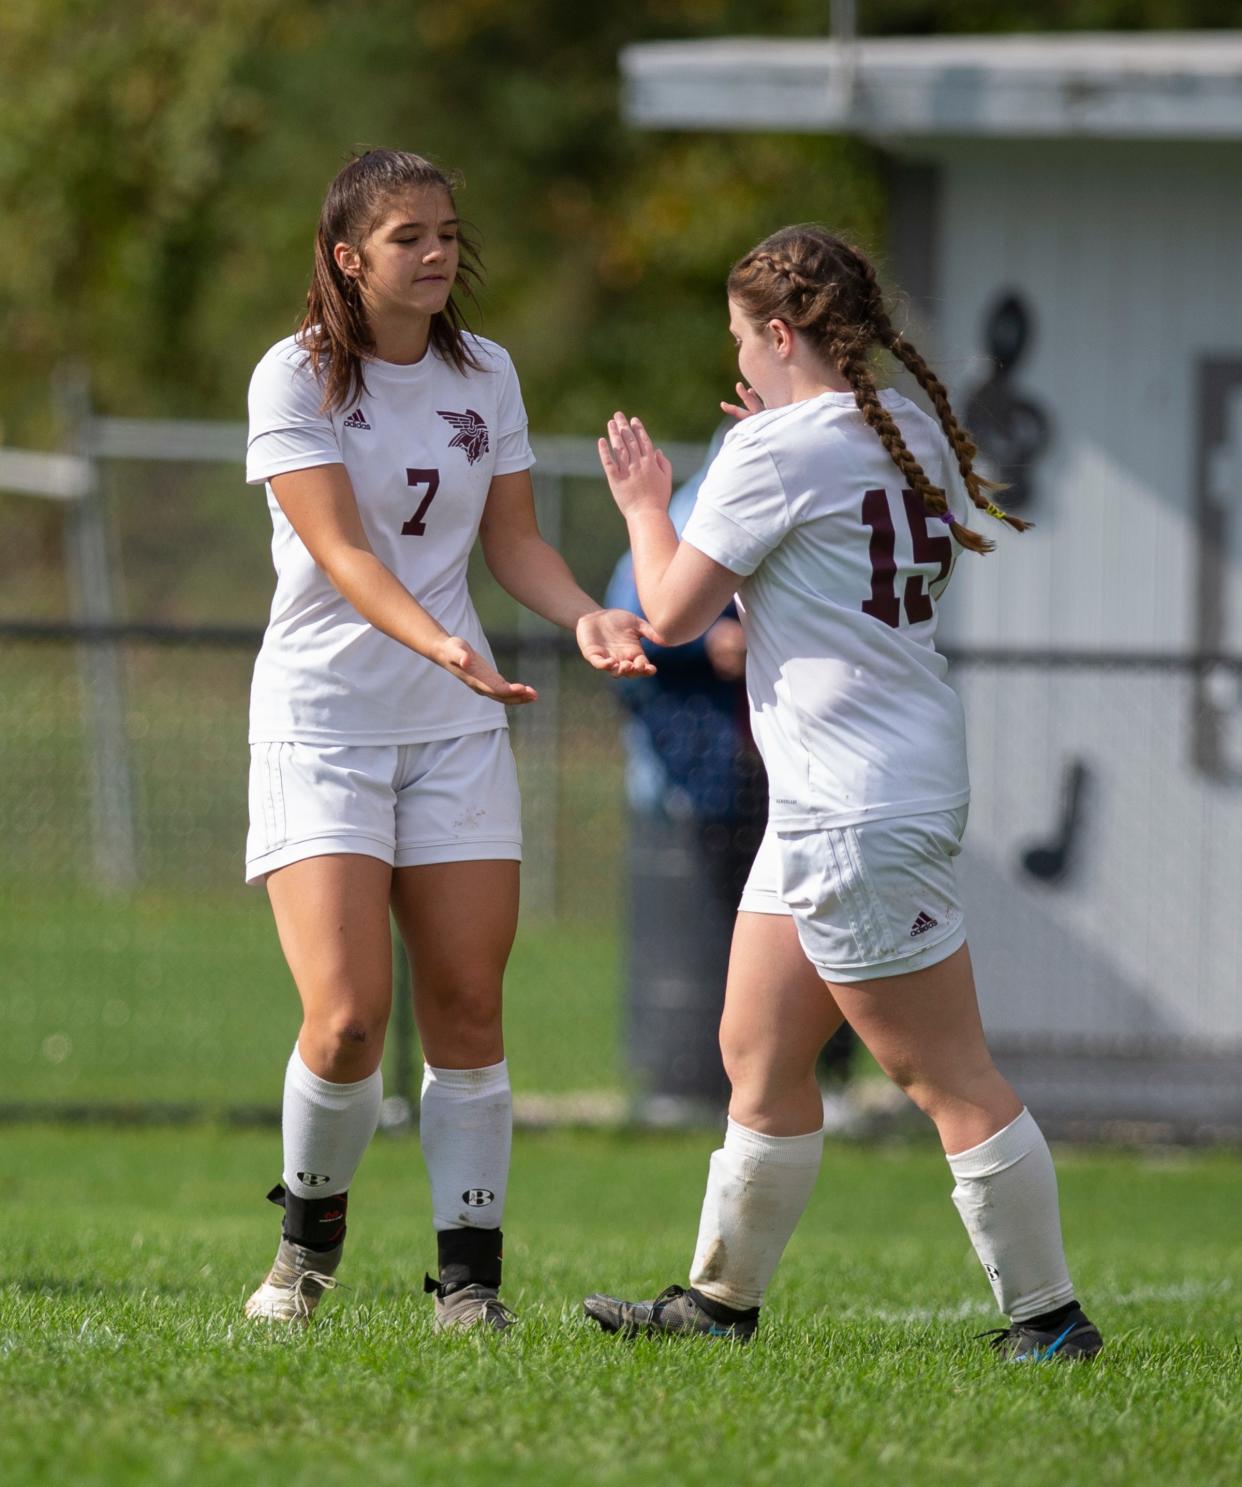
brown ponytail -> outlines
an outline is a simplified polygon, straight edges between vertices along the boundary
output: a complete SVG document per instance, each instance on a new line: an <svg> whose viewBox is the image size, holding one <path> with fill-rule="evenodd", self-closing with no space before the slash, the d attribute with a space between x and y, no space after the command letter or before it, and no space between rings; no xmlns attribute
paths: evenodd
<svg viewBox="0 0 1242 1487"><path fill-rule="evenodd" d="M323 387L323 411L349 407L365 389L364 360L374 353L374 340L362 303L358 280L341 272L333 254L337 243L346 242L362 254L366 240L382 220L393 198L407 188L440 187L451 196L459 180L422 157L408 152L380 149L355 157L337 175L326 193L317 230L312 278L296 340L307 350L312 369ZM455 296L459 293L475 300L475 287L481 280L479 249L475 240L464 227L459 229L459 263L452 299L431 320L430 347L460 372L483 367L465 337L468 328Z"/></svg>
<svg viewBox="0 0 1242 1487"><path fill-rule="evenodd" d="M786 228L766 239L735 265L728 278L728 294L758 326L778 318L804 335L851 386L860 413L931 514L946 519L959 544L981 554L993 550L995 544L952 518L945 492L933 484L906 445L897 424L880 400L867 355L875 343L886 349L914 375L926 393L955 456L967 492L975 506L1020 532L1032 525L1003 511L991 501L991 493L1005 487L982 477L973 467L977 448L956 419L945 388L916 349L893 328L873 267L862 253L814 224Z"/></svg>

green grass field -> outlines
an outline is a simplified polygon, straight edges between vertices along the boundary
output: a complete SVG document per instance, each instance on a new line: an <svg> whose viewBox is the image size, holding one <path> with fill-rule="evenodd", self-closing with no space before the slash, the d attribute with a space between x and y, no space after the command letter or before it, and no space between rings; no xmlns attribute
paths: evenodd
<svg viewBox="0 0 1242 1487"><path fill-rule="evenodd" d="M162 647L136 641L123 648L126 716L133 780L138 885L111 895L94 883L89 779L92 754L76 654L70 647L12 641L0 655L0 829L13 849L0 861L0 1104L176 1103L210 1107L277 1105L282 1070L299 1018L264 893L240 887L246 824L246 696L252 656L241 646ZM529 854L524 917L506 983L509 1056L526 1091L616 1090L621 1082L617 1002L623 811L616 703L604 681L578 660L557 662L558 706L547 735L514 725Z"/></svg>
<svg viewBox="0 0 1242 1487"><path fill-rule="evenodd" d="M278 1108L283 1069L300 1020L296 993L282 958L265 896L255 891L199 895L145 893L110 901L89 893L52 895L27 889L0 895L0 1101L118 1104L138 1102ZM523 924L506 977L506 1039L515 1078L525 1090L549 1094L620 1087L616 929L561 922L554 925Z"/></svg>
<svg viewBox="0 0 1242 1487"><path fill-rule="evenodd" d="M1059 1154L1068 1243L1078 1286L1109 1341L1094 1367L1001 1367L971 1334L994 1324L986 1286L958 1225L943 1159L929 1146L830 1149L813 1204L785 1257L757 1343L745 1348L605 1338L579 1320L580 1295L599 1286L642 1294L685 1276L711 1135L636 1137L560 1133L518 1138L507 1222L508 1295L522 1326L506 1338L434 1338L419 1281L432 1256L424 1178L415 1140L379 1139L354 1187L346 1281L305 1336L252 1331L240 1322L240 1303L270 1257L277 1216L260 1198L278 1168L275 1134L8 1127L4 1131L6 1216L0 1294L0 1481L26 1483L346 1484L823 1483L1236 1483L1242 1475L1242 1263L1237 1156Z"/></svg>

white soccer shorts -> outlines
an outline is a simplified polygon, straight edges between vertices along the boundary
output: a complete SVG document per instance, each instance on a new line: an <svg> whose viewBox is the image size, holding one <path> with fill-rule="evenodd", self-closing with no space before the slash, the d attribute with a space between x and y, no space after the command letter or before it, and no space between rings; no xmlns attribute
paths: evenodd
<svg viewBox="0 0 1242 1487"><path fill-rule="evenodd" d="M246 882L260 885L271 871L306 858L333 853L353 853L377 857L397 867L475 860L521 860L520 800L515 766L506 728L428 742L374 746L273 742L252 744L249 792L250 823L246 847Z"/></svg>
<svg viewBox="0 0 1242 1487"><path fill-rule="evenodd" d="M969 807L838 827L783 832L768 826L738 906L741 912L792 914L803 950L825 980L849 983L918 971L947 958L965 942L965 930L953 863L959 852Z"/></svg>

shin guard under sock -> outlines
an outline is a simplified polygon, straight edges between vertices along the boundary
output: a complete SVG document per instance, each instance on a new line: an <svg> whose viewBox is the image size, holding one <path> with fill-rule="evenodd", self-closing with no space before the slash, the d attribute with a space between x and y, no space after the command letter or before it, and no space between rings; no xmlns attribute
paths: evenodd
<svg viewBox="0 0 1242 1487"><path fill-rule="evenodd" d="M813 1189L822 1159L824 1131L789 1137L768 1136L728 1120L724 1146L712 1155L690 1281L696 1298L748 1314L762 1303L765 1290Z"/></svg>
<svg viewBox="0 0 1242 1487"><path fill-rule="evenodd" d="M295 1047L287 1067L282 1112L282 1136L284 1151L283 1185L291 1196L316 1200L348 1190L377 1124L382 1096L382 1078L379 1069L359 1082L335 1083L312 1073Z"/></svg>
<svg viewBox="0 0 1242 1487"><path fill-rule="evenodd" d="M443 1069L425 1065L419 1116L420 1144L430 1180L434 1228L438 1231L454 1229L498 1229L502 1223L506 1197L512 1133L512 1098L506 1061L479 1069Z"/></svg>
<svg viewBox="0 0 1242 1487"><path fill-rule="evenodd" d="M1002 1312L1017 1323L1067 1306L1074 1296L1062 1245L1057 1186L1051 1155L1034 1117L1025 1109L1012 1122L974 1148L946 1157L956 1181L952 1196Z"/></svg>

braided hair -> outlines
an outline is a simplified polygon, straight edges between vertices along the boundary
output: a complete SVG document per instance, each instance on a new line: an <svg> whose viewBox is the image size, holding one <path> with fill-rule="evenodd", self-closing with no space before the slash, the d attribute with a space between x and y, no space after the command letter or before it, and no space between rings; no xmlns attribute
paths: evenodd
<svg viewBox="0 0 1242 1487"><path fill-rule="evenodd" d="M967 492L975 506L1020 532L1032 524L1003 511L991 501L991 493L1005 487L980 475L972 465L978 449L955 417L946 390L919 353L892 325L873 266L860 251L814 224L787 227L766 239L737 262L728 278L728 294L758 326L778 318L806 337L817 351L849 384L860 412L929 513L946 520L959 544L981 554L994 550L993 542L953 519L945 492L933 484L905 443L897 423L880 400L869 360L874 345L885 349L911 372L927 395L956 459Z"/></svg>

